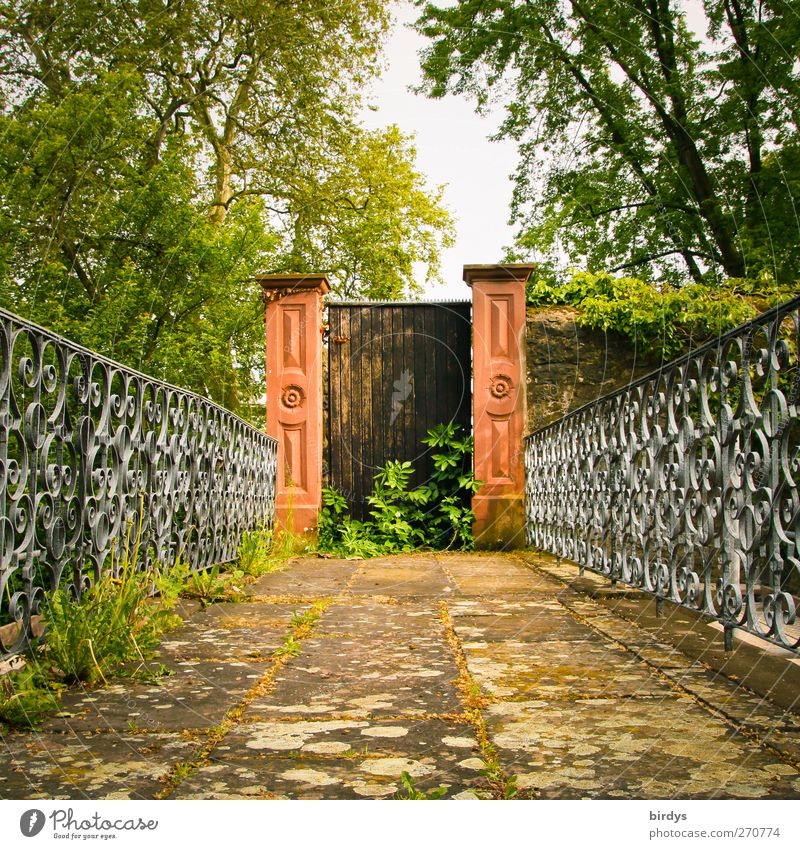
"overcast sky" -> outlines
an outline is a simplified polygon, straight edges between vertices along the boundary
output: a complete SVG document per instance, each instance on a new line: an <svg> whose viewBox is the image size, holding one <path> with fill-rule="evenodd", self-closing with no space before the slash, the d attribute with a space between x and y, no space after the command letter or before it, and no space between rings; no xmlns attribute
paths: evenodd
<svg viewBox="0 0 800 849"><path fill-rule="evenodd" d="M445 184L445 203L456 218L457 238L455 245L444 253L442 266L445 285L426 290L424 297L438 296L452 298L469 297L469 290L462 281L463 264L498 262L502 255L502 248L513 241L513 229L507 225L512 187L509 178L516 160L516 146L509 142L489 142L488 137L496 128L500 118L487 119L476 115L472 102L462 96L434 100L412 93L408 88L420 81L418 51L427 41L405 25L416 18L417 10L409 3L399 3L396 15L397 21L386 49L387 70L373 87L370 102L379 108L376 112L364 111L364 123L373 128L393 123L415 136L419 168L427 177L431 185Z"/></svg>

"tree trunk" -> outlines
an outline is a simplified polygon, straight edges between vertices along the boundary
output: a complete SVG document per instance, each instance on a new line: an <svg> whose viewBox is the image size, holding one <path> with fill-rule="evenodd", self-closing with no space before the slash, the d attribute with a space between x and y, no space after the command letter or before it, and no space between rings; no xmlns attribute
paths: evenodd
<svg viewBox="0 0 800 849"><path fill-rule="evenodd" d="M215 148L216 162L216 178L215 193L210 216L211 220L216 224L221 225L227 216L228 206L233 194L232 183L232 175L233 171L230 152L226 146L220 144Z"/></svg>

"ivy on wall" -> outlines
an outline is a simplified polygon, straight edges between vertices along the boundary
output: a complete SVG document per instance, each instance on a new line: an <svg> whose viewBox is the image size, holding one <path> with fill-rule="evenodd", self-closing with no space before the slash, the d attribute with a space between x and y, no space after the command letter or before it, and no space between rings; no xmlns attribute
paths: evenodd
<svg viewBox="0 0 800 849"><path fill-rule="evenodd" d="M581 326L604 331L615 331L632 341L640 352L654 358L670 359L731 329L795 294L794 287L776 285L769 280L728 279L719 284L691 283L678 287L657 284L633 277L616 276L605 272L574 271L567 279L546 272L533 276L527 285L526 298L527 305L537 307L567 305L579 310L575 321Z"/></svg>

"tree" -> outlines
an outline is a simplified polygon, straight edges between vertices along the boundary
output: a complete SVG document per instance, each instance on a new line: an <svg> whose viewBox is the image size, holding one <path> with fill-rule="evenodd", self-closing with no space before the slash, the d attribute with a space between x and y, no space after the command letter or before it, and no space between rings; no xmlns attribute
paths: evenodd
<svg viewBox="0 0 800 849"><path fill-rule="evenodd" d="M521 227L517 250L553 258L564 252L574 265L680 280L688 273L695 281L768 275L782 282L794 282L800 273L800 220L795 199L800 182L800 90L796 58L800 44L800 17L796 3L783 0L707 0L689 5L674 0L462 0L452 7L425 5L416 26L432 40L422 60L428 94L437 97L452 92L474 95L480 109L507 90L506 115L499 134L519 140L521 152L511 213Z"/></svg>
<svg viewBox="0 0 800 849"><path fill-rule="evenodd" d="M452 244L452 226L450 217L441 204L441 190L434 193L423 191L421 175L414 169L415 149L398 128L392 126L384 130L352 137L336 167L320 181L295 182L289 203L292 214L293 233L288 254L281 261L285 267L303 271L326 269L338 280L338 293L346 297L395 298L419 288L413 281L414 265L427 265L430 280L434 275L441 246Z"/></svg>
<svg viewBox="0 0 800 849"><path fill-rule="evenodd" d="M263 354L263 305L252 275L261 271L327 270L333 275L333 290L397 297L415 284L411 265L420 260L436 275L439 252L453 226L439 199L414 167L414 147L395 129L370 134L356 121L363 84L375 71L389 18L384 0L288 3L278 0L54 0L44 2L0 1L0 296L4 304L97 350L239 409L259 393Z"/></svg>

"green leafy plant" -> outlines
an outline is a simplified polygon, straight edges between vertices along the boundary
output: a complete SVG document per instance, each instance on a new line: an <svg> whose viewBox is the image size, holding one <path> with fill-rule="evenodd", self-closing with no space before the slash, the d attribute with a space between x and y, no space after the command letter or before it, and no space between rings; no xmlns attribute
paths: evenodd
<svg viewBox="0 0 800 849"><path fill-rule="evenodd" d="M279 558L272 553L274 535L271 529L260 527L253 531L245 531L238 549L237 565L244 574L250 577L258 577L269 572L275 571L279 566Z"/></svg>
<svg viewBox="0 0 800 849"><path fill-rule="evenodd" d="M471 549L474 544L472 529L475 517L471 507L471 498L480 488L481 482L475 480L471 466L474 441L472 436L459 436L455 425L451 423L431 428L423 442L438 451L432 455L435 469L427 485L428 499L436 508L432 517L426 517L428 532L433 539L432 547Z"/></svg>
<svg viewBox="0 0 800 849"><path fill-rule="evenodd" d="M489 798L498 799L517 799L521 798L519 789L517 785L518 779L516 774L506 776L499 764L494 762L487 765L486 769L482 770L481 774L487 779L490 787Z"/></svg>
<svg viewBox="0 0 800 849"><path fill-rule="evenodd" d="M444 786L440 786L427 791L423 791L416 788L413 780L407 771L401 772L401 781L403 788L395 797L399 800L441 800L447 792L448 788Z"/></svg>
<svg viewBox="0 0 800 849"><path fill-rule="evenodd" d="M184 597L193 598L199 601L203 607L218 602L240 600L243 595L241 588L236 586L235 582L241 583L245 575L243 570L235 570L229 574L222 573L220 565L216 564L209 569L190 572L181 593Z"/></svg>
<svg viewBox="0 0 800 849"><path fill-rule="evenodd" d="M44 607L46 626L45 657L60 673L65 683L107 681L112 674L120 674L126 665L139 660L142 664L158 644L159 638L169 621L165 608L149 600L151 582L148 575L137 574L132 568L127 568L117 577L105 574L78 599L59 589L51 597Z"/></svg>
<svg viewBox="0 0 800 849"><path fill-rule="evenodd" d="M342 522L347 518L347 503L345 498L333 488L323 488L322 495L322 505L318 521L318 545L323 550L334 548L341 539L343 533Z"/></svg>
<svg viewBox="0 0 800 849"><path fill-rule="evenodd" d="M794 287L778 287L766 280L729 279L715 284L691 283L682 286L658 285L637 278L574 270L567 278L544 267L527 284L526 299L529 306L566 305L576 307L576 324L604 331L615 331L634 342L638 350L647 355L670 359L735 327L776 303L789 298L794 294Z"/></svg>
<svg viewBox="0 0 800 849"><path fill-rule="evenodd" d="M300 612L293 610L290 624L295 631L305 626L314 624L319 618L319 612L311 608L307 609L307 610Z"/></svg>
<svg viewBox="0 0 800 849"><path fill-rule="evenodd" d="M0 723L17 729L31 729L37 727L49 713L58 707L59 690L47 677L38 665L30 663L19 669L0 676Z"/></svg>
<svg viewBox="0 0 800 849"><path fill-rule="evenodd" d="M427 488L409 489L409 483L414 471L410 461L390 461L375 476L372 493L367 500L372 509L370 510L372 535L383 551L389 553L409 551L426 545L425 522L425 507L429 501L430 494Z"/></svg>
<svg viewBox="0 0 800 849"><path fill-rule="evenodd" d="M427 548L439 550L453 548L470 549L474 542L472 532L474 517L470 504L471 497L481 485L474 478L471 468L473 437L459 435L456 424L448 423L432 428L422 442L435 450L432 455L434 471L427 482L413 489L410 485L414 470L409 461L390 461L375 476L372 494L368 498L371 519L362 523L347 516L345 499L333 489L324 489L319 524L319 544L321 549L347 556L367 557Z"/></svg>
<svg viewBox="0 0 800 849"><path fill-rule="evenodd" d="M134 537L129 525L123 553L117 558L113 549L109 561L112 565L97 578L96 582L77 598L67 589L59 587L42 606L46 630L44 657L66 684L83 682L91 684L115 674L128 674L134 676L142 670L152 678L152 670L146 670L146 661L158 644L161 634L175 623L171 610L177 598L172 578L156 563L147 568L140 568L141 522ZM159 601L151 598L160 586L165 594Z"/></svg>
<svg viewBox="0 0 800 849"><path fill-rule="evenodd" d="M281 646L274 651L275 656L281 656L286 655L291 656L295 656L299 654L301 649L301 643L297 640L293 634L289 634L285 638Z"/></svg>

